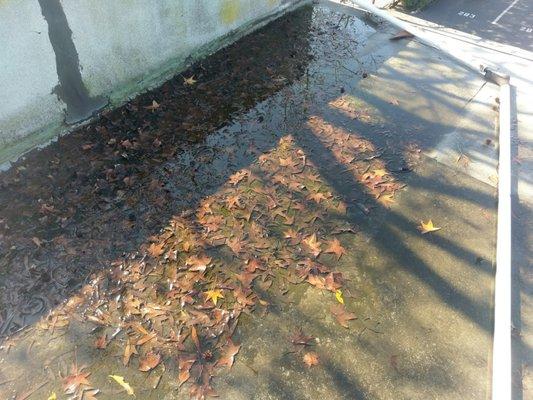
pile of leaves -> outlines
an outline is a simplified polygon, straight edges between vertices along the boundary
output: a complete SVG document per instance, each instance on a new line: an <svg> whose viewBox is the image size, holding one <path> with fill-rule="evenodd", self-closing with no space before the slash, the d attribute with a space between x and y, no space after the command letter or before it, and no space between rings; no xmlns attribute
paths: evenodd
<svg viewBox="0 0 533 400"><path fill-rule="evenodd" d="M241 346L231 341L241 313L252 313L260 308L268 311L271 297L285 294L292 285L306 284L331 293L331 311L340 325L346 328L355 315L346 310L342 290L346 280L342 272L336 269L337 261L348 253L338 238L356 231L345 219L347 206L320 175L317 168L290 134L280 140L277 147L259 156L258 162L233 174L224 186L214 194L203 199L196 210L174 216L167 227L138 252L115 262L108 273L99 275L65 306L56 310L40 326L46 329L60 328L74 309L83 310L80 317L96 325L95 348L104 349L113 339L123 346L123 365L135 364L140 371L148 372L164 362L178 367L177 378L180 384L190 382L190 394L197 399L214 393L210 382L218 370L231 367ZM401 186L382 168L383 164L375 157L376 149L367 141L328 124L317 117L312 117L308 124L311 131L335 156L378 200L384 197L390 199ZM314 356L308 355L305 364L314 365Z"/></svg>

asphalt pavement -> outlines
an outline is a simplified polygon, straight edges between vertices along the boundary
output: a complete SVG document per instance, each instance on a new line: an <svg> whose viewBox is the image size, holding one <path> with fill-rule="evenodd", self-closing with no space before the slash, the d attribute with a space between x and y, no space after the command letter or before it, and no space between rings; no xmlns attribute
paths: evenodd
<svg viewBox="0 0 533 400"><path fill-rule="evenodd" d="M415 13L417 17L449 27L473 34L482 38L522 48L528 50L533 50L533 0L509 0L505 1L493 0L438 0L422 11Z"/></svg>

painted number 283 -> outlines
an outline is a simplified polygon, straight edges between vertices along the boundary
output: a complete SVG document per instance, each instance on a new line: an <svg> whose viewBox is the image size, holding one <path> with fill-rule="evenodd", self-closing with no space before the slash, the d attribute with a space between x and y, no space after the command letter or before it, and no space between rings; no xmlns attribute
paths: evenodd
<svg viewBox="0 0 533 400"><path fill-rule="evenodd" d="M476 14L471 13L463 11L459 11L458 14L458 15L462 16L466 18L474 19L476 16Z"/></svg>

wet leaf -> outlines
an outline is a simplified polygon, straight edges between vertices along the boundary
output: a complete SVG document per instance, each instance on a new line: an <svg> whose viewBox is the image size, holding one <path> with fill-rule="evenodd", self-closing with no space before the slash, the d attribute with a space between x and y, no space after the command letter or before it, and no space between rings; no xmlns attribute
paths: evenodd
<svg viewBox="0 0 533 400"><path fill-rule="evenodd" d="M338 261L342 256L342 255L346 254L346 250L344 248L341 244L339 240L335 238L332 241L328 242L328 248L324 251L327 253L332 253L336 255Z"/></svg>
<svg viewBox="0 0 533 400"><path fill-rule="evenodd" d="M302 329L300 328L296 333L292 335L290 339L292 344L297 345L309 346L315 339L314 337L305 335Z"/></svg>
<svg viewBox="0 0 533 400"><path fill-rule="evenodd" d="M160 106L158 102L154 100L153 100L151 105L143 107L145 108L145 109L153 111L159 108Z"/></svg>
<svg viewBox="0 0 533 400"><path fill-rule="evenodd" d="M377 199L379 203L386 207L390 207L391 205L395 203L394 196L391 194L382 194Z"/></svg>
<svg viewBox="0 0 533 400"><path fill-rule="evenodd" d="M217 289L213 290L209 290L205 292L204 293L206 297L206 301L207 301L211 300L216 307L217 303L217 302L219 298L224 298L223 292L221 290Z"/></svg>
<svg viewBox="0 0 533 400"><path fill-rule="evenodd" d="M153 369L158 366L161 361L161 355L157 353L151 351L147 353L146 352L145 356L140 359L139 364L139 370L143 372L147 372Z"/></svg>
<svg viewBox="0 0 533 400"><path fill-rule="evenodd" d="M87 389L89 390L84 390L83 393L82 400L98 400L97 395L100 391L99 389Z"/></svg>
<svg viewBox="0 0 533 400"><path fill-rule="evenodd" d="M306 246L307 250L315 257L319 257L318 256L321 252L321 245L317 238L316 234L312 234L314 235L309 236L302 241L302 243Z"/></svg>
<svg viewBox="0 0 533 400"><path fill-rule="evenodd" d="M319 364L319 358L317 354L313 352L308 352L303 355L303 361L310 369L310 367L315 366Z"/></svg>
<svg viewBox="0 0 533 400"><path fill-rule="evenodd" d="M124 379L124 377L116 375L109 375L110 379L111 378L125 390L127 394L131 396L135 396L135 394L133 388Z"/></svg>
<svg viewBox="0 0 533 400"><path fill-rule="evenodd" d="M136 346L132 343L128 337L124 350L123 359L123 365L126 366L129 364L130 359L133 354L138 354L136 348Z"/></svg>
<svg viewBox="0 0 533 400"><path fill-rule="evenodd" d="M335 297L337 301L341 304L344 304L344 300L342 295L342 291L339 289L338 288L335 292Z"/></svg>
<svg viewBox="0 0 533 400"><path fill-rule="evenodd" d="M199 256L194 255L189 257L188 257L185 262L186 265L190 267L189 271L193 271L204 272L210 264L212 260L213 259L205 255Z"/></svg>
<svg viewBox="0 0 533 400"><path fill-rule="evenodd" d="M180 386L184 383L189 380L190 376L190 370L193 365L196 361L196 356L192 355L183 355L178 357L178 366L179 370L178 381L178 385Z"/></svg>
<svg viewBox="0 0 533 400"><path fill-rule="evenodd" d="M432 221L433 220L428 220L427 224L426 222L425 224L422 220L420 226L417 228L422 232L420 233L424 234L440 230L442 228L438 227L435 227Z"/></svg>
<svg viewBox="0 0 533 400"><path fill-rule="evenodd" d="M164 243L152 243L148 248L148 253L154 257L158 257L164 253Z"/></svg>
<svg viewBox="0 0 533 400"><path fill-rule="evenodd" d="M195 80L195 76L194 75L188 78L184 78L184 85L189 86L195 85L197 82L197 80Z"/></svg>
<svg viewBox="0 0 533 400"><path fill-rule="evenodd" d="M78 369L77 366L73 366L72 370L72 374L68 376L64 379L63 386L65 393L70 394L74 394L85 386L91 386L90 381L89 383L88 377L90 376L90 372L83 372L83 368Z"/></svg>
<svg viewBox="0 0 533 400"><path fill-rule="evenodd" d="M348 312L342 304L338 304L336 305L331 307L331 311L334 315L336 318L338 323L342 326L346 328L349 328L348 323L348 321L356 319L356 315L350 312Z"/></svg>
<svg viewBox="0 0 533 400"><path fill-rule="evenodd" d="M221 357L216 365L220 367L225 366L231 368L234 362L235 355L239 352L241 345L235 345L230 338L222 350Z"/></svg>
<svg viewBox="0 0 533 400"><path fill-rule="evenodd" d="M98 349L105 349L107 346L107 335L105 334L103 334L96 339L95 343L95 347Z"/></svg>

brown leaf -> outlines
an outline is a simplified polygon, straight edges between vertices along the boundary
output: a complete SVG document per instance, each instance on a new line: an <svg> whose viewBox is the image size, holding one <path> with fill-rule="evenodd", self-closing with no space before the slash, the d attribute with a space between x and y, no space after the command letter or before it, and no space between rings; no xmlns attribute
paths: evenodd
<svg viewBox="0 0 533 400"><path fill-rule="evenodd" d="M248 171L244 170L234 173L232 176L230 176L228 181L233 185L236 185L248 175Z"/></svg>
<svg viewBox="0 0 533 400"><path fill-rule="evenodd" d="M82 372L83 368L78 369L76 366L73 366L71 375L67 376L64 380L63 384L63 388L66 394L73 394L77 392L77 391L85 386L91 386L90 382L89 382L88 378L91 373L89 372Z"/></svg>
<svg viewBox="0 0 533 400"><path fill-rule="evenodd" d="M331 312L335 315L336 318L338 323L342 326L346 328L349 328L348 323L348 321L356 319L356 315L350 312L348 312L342 304L338 304L330 308Z"/></svg>
<svg viewBox="0 0 533 400"><path fill-rule="evenodd" d="M105 349L107 346L107 336L108 335L104 334L103 335L97 338L95 342L95 347L98 349Z"/></svg>
<svg viewBox="0 0 533 400"><path fill-rule="evenodd" d="M161 361L161 355L157 353L151 351L147 353L146 353L144 357L139 361L139 370L143 372L147 372L153 369L158 366Z"/></svg>
<svg viewBox="0 0 533 400"><path fill-rule="evenodd" d="M318 257L318 255L322 252L320 243L317 238L316 234L314 234L309 236L302 241L306 248L314 257Z"/></svg>
<svg viewBox="0 0 533 400"><path fill-rule="evenodd" d="M221 357L218 361L216 365L220 367L225 366L231 368L234 362L235 355L239 352L241 345L235 345L230 338L228 340L222 351Z"/></svg>
<svg viewBox="0 0 533 400"><path fill-rule="evenodd" d="M123 360L123 366L127 366L129 362L132 355L134 354L138 354L135 345L131 343L130 339L128 338L124 349Z"/></svg>
<svg viewBox="0 0 533 400"><path fill-rule="evenodd" d="M315 366L319 364L319 358L317 354L313 352L308 352L304 354L303 358L303 362L309 367Z"/></svg>
<svg viewBox="0 0 533 400"><path fill-rule="evenodd" d="M300 328L299 330L292 335L290 339L292 344L297 345L309 346L311 342L315 340L315 338L314 337L305 335L302 329Z"/></svg>
<svg viewBox="0 0 533 400"><path fill-rule="evenodd" d="M332 241L328 242L328 248L324 251L327 253L332 253L336 255L338 261L342 256L342 255L346 254L346 251L338 239L334 238Z"/></svg>
<svg viewBox="0 0 533 400"><path fill-rule="evenodd" d="M210 264L212 260L213 259L205 255L199 256L194 255L187 258L185 262L186 266L190 266L189 270L195 272L204 272Z"/></svg>
<svg viewBox="0 0 533 400"><path fill-rule="evenodd" d="M196 348L198 352L201 352L201 349L198 335L195 326L192 326L191 329L191 337Z"/></svg>
<svg viewBox="0 0 533 400"><path fill-rule="evenodd" d="M148 248L148 253L154 257L158 257L164 253L164 243L158 243L160 244L152 243Z"/></svg>
<svg viewBox="0 0 533 400"><path fill-rule="evenodd" d="M196 356L191 355L178 356L178 366L179 370L178 381L178 385L180 386L187 381L190 377L190 370L192 366L196 361Z"/></svg>

